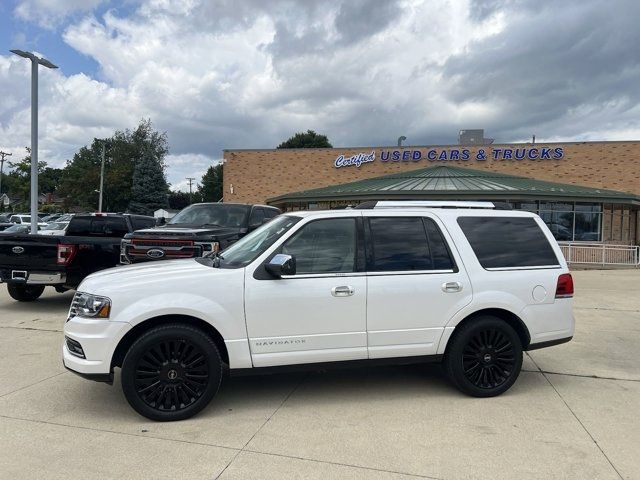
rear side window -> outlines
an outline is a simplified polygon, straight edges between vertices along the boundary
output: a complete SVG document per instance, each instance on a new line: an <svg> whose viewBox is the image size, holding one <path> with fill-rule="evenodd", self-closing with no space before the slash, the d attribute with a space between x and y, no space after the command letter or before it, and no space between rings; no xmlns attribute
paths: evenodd
<svg viewBox="0 0 640 480"><path fill-rule="evenodd" d="M122 237L128 233L128 228L125 219L122 217L97 217L92 219L91 234L115 237Z"/></svg>
<svg viewBox="0 0 640 480"><path fill-rule="evenodd" d="M156 220L142 217L130 217L134 230L149 228L156 227Z"/></svg>
<svg viewBox="0 0 640 480"><path fill-rule="evenodd" d="M74 217L70 222L69 226L66 232L67 236L86 236L90 235L91 223L91 219L84 217Z"/></svg>
<svg viewBox="0 0 640 480"><path fill-rule="evenodd" d="M94 236L117 237L122 237L129 232L124 217L108 217L76 217L71 220L67 233L68 236Z"/></svg>
<svg viewBox="0 0 640 480"><path fill-rule="evenodd" d="M453 268L453 262L439 228L431 219L419 217L374 217L369 219L370 233L368 271L409 271L432 270L448 270Z"/></svg>
<svg viewBox="0 0 640 480"><path fill-rule="evenodd" d="M558 266L559 262L549 242L534 218L510 217L459 217L458 222L480 263L485 269L498 268Z"/></svg>

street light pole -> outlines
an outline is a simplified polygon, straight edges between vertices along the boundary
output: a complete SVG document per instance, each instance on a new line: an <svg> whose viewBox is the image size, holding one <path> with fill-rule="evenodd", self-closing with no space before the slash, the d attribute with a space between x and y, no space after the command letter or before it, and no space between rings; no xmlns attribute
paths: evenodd
<svg viewBox="0 0 640 480"><path fill-rule="evenodd" d="M100 213L102 212L103 196L104 174L105 162L105 144L106 143L102 142L101 166L100 180L99 201L98 212Z"/></svg>
<svg viewBox="0 0 640 480"><path fill-rule="evenodd" d="M46 59L38 57L33 53L20 50L11 50L11 52L17 55L31 60L31 144L31 179L30 194L31 234L37 234L38 214L38 66L42 65L48 68L56 69L58 67Z"/></svg>

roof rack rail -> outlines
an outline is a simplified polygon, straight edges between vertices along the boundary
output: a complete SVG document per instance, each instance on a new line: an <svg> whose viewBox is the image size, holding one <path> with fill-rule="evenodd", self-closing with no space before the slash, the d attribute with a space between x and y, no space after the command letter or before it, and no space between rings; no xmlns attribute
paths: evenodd
<svg viewBox="0 0 640 480"><path fill-rule="evenodd" d="M492 209L496 208L496 205L492 202L470 201L434 201L412 200L406 201L374 201L364 202L355 207L358 209L376 209L399 208L439 208Z"/></svg>

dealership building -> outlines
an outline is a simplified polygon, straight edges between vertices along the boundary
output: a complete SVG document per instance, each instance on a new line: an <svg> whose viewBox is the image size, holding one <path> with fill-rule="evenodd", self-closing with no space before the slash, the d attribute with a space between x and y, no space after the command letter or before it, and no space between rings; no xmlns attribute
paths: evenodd
<svg viewBox="0 0 640 480"><path fill-rule="evenodd" d="M366 147L311 149L224 150L224 202L268 203L286 211L312 209L343 208L372 200L484 200L509 204L512 208L536 212L541 216L559 241L580 242L602 242L637 246L640 240L640 141L610 142L540 143Z"/></svg>

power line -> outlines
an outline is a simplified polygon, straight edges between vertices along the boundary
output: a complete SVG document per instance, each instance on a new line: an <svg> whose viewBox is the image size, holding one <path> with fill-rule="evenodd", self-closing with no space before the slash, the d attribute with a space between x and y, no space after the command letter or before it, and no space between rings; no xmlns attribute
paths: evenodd
<svg viewBox="0 0 640 480"><path fill-rule="evenodd" d="M3 166L5 161L5 157L8 156L12 156L12 153L8 153L0 150L0 196L2 193L2 184Z"/></svg>
<svg viewBox="0 0 640 480"><path fill-rule="evenodd" d="M195 180L195 177L186 177L186 181L187 179L189 182L189 190L190 196L192 193L192 185Z"/></svg>

